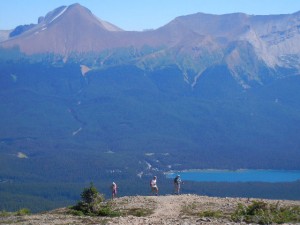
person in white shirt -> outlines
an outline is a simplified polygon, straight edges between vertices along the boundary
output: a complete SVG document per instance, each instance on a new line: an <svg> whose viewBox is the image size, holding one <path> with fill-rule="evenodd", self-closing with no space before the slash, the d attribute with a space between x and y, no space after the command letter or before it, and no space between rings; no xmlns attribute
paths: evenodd
<svg viewBox="0 0 300 225"><path fill-rule="evenodd" d="M151 189L151 193L155 193L156 197L158 194L157 179L157 178L155 175L152 180L151 178L150 185Z"/></svg>
<svg viewBox="0 0 300 225"><path fill-rule="evenodd" d="M114 199L117 195L117 186L115 182L113 182L111 186L112 195L112 199Z"/></svg>

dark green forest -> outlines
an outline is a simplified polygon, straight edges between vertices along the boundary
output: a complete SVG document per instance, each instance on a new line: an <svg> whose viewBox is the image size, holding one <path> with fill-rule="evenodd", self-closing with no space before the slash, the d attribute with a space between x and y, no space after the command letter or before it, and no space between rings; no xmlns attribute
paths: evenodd
<svg viewBox="0 0 300 225"><path fill-rule="evenodd" d="M169 170L198 169L212 168L217 169L278 169L295 170L300 169L300 98L300 76L271 80L264 85L243 89L233 78L226 67L222 65L206 70L193 88L184 81L181 70L175 65L152 71L143 70L135 66L126 65L92 70L83 76L78 63L53 64L6 61L0 64L0 210L14 210L24 207L29 208L33 211L40 211L71 204L77 201L82 188L92 180L103 193L109 196L109 185L114 180L121 184L120 195L149 194L148 181L153 174L159 174L161 178L162 193L170 193L169 189L171 181L164 178L163 173ZM260 183L223 184L215 183L194 183L186 184L184 191L212 196L235 196L300 199L299 182L274 184ZM142 173L142 178L136 176Z"/></svg>

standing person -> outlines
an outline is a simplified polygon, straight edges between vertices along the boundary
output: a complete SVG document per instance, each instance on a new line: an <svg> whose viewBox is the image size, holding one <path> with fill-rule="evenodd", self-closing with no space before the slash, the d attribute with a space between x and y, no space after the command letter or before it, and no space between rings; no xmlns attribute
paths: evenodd
<svg viewBox="0 0 300 225"><path fill-rule="evenodd" d="M179 195L180 191L180 187L182 182L180 176L181 175L177 175L174 179L174 194L175 194Z"/></svg>
<svg viewBox="0 0 300 225"><path fill-rule="evenodd" d="M156 197L158 194L157 179L157 178L155 175L152 180L151 178L150 185L151 189L151 193L155 193Z"/></svg>
<svg viewBox="0 0 300 225"><path fill-rule="evenodd" d="M117 186L115 182L113 182L111 186L112 195L112 199L114 199L117 195Z"/></svg>

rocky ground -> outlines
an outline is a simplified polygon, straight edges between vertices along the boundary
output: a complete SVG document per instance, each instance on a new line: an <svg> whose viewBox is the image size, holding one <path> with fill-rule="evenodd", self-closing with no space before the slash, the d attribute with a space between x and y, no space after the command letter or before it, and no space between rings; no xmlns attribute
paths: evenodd
<svg viewBox="0 0 300 225"><path fill-rule="evenodd" d="M195 224L246 224L244 223L236 223L231 221L230 214L235 211L239 203L246 205L251 204L253 200L259 200L257 199L233 198L222 198L202 196L192 195L172 195L168 196L145 196L123 197L115 199L111 203L113 208L123 213L122 216L116 217L101 217L79 216L69 215L68 209L64 208L38 214L21 216L4 216L0 217L0 224L44 225L47 224L102 224L136 225L141 224L141 225L176 224L180 225ZM295 205L300 206L300 201L290 201L262 200L265 202L275 204L282 206L291 206ZM222 216L206 216L200 213L203 212L222 212Z"/></svg>

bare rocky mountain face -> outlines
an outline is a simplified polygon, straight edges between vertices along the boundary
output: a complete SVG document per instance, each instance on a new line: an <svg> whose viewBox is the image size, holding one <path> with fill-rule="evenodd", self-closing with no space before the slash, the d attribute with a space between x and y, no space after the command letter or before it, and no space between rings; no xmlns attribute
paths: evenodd
<svg viewBox="0 0 300 225"><path fill-rule="evenodd" d="M271 79L298 74L300 68L299 64L300 50L300 13L282 15L256 16L237 13L222 15L212 15L200 13L179 17L164 26L152 31L136 32L123 31L116 26L101 20L94 16L91 11L78 4L68 6L62 6L50 12L44 17L39 18L39 23L27 30L2 42L0 46L7 49L16 46L25 54L30 55L45 53L52 53L62 56L65 63L77 54L79 61L83 54L92 53L96 55L91 64L106 65L108 57L117 64L124 62L137 65L142 68L152 70L160 66L177 65L182 71L184 80L192 86L196 85L199 77L208 69L220 65L226 65L234 78L244 88L248 88L254 85L260 85ZM113 59L121 52L125 55L121 61ZM283 74L282 70L289 72Z"/></svg>

